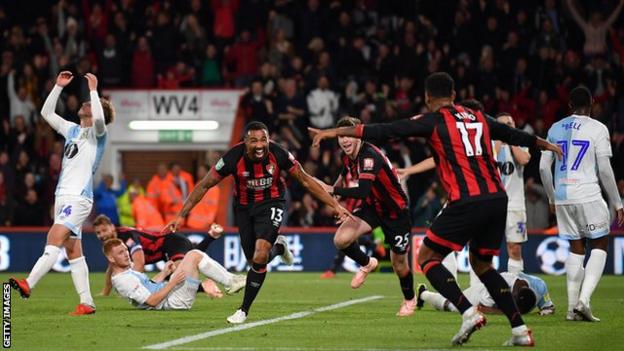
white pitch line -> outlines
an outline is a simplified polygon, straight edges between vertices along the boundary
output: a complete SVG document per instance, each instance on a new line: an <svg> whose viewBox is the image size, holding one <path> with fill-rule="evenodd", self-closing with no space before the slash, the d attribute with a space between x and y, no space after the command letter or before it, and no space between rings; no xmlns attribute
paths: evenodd
<svg viewBox="0 0 624 351"><path fill-rule="evenodd" d="M150 349L154 350L165 349L170 347L184 344L224 334L240 331L283 321L303 318L313 314L341 308L356 304L367 302L383 298L383 296L375 295L364 298L342 302L327 306L318 308L312 310L299 312L284 316L271 319L258 321L254 322L216 330L172 340L167 342L144 346L143 349Z"/></svg>

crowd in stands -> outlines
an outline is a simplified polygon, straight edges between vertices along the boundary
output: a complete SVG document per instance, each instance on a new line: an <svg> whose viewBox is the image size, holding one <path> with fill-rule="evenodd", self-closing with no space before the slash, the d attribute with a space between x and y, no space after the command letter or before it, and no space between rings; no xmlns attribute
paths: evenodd
<svg viewBox="0 0 624 351"><path fill-rule="evenodd" d="M273 137L294 153L309 173L332 184L338 174L340 158L336 143L328 142L319 149L312 149L306 127L328 128L342 115L358 116L366 123L392 121L424 112L423 81L430 72L448 71L455 79L458 102L471 97L482 102L487 113L510 112L519 128L543 137L552 123L568 114L567 93L579 83L589 87L595 98L592 116L605 124L612 134L612 162L622 197L624 192L624 16L620 16L624 1L556 0L353 0L349 1L293 0L61 0L53 4L43 1L41 6L25 6L18 2L3 2L0 8L0 199L0 225L50 225L56 179L59 175L64 143L39 116L39 110L60 69L69 69L79 76L87 72L96 72L103 88L123 87L176 89L182 87L235 87L247 89L240 103L247 120L260 120L270 127ZM161 165L148 185L133 184L113 190L111 175L103 176L96 195L96 210L126 225L138 220L133 213L158 213L164 222L176 212L197 179L177 167ZM433 171L406 180L415 226L426 226L446 200ZM532 150L532 159L525 172L529 230L550 227L547 202L538 174L539 153ZM326 209L294 183L290 185L288 225L306 226L334 224ZM406 142L389 142L379 145L399 168L414 164L431 155L423 140L414 138ZM57 112L75 123L80 103L88 99L88 89L85 82L65 88ZM188 171L206 174L206 166Z"/></svg>

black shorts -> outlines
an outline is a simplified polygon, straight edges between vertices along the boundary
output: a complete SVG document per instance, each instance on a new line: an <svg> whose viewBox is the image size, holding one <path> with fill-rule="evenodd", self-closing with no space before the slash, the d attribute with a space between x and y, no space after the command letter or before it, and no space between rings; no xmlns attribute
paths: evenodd
<svg viewBox="0 0 624 351"><path fill-rule="evenodd" d="M500 247L505 234L507 210L507 197L502 197L486 200L478 200L456 204L451 203L443 209L427 232L424 242L428 247L445 256L452 251L460 251L469 242L471 252L483 256L499 255Z"/></svg>
<svg viewBox="0 0 624 351"><path fill-rule="evenodd" d="M371 228L381 227L384 233L385 241L392 249L396 254L405 254L409 248L411 236L411 218L407 209L403 210L395 219L379 216L372 207L364 204L361 208L355 210L353 214L364 221L371 226Z"/></svg>
<svg viewBox="0 0 624 351"><path fill-rule="evenodd" d="M163 243L163 252L164 250L166 261L170 260L175 261L183 259L187 252L193 249L193 245L188 238L181 234L175 233L171 233L166 235Z"/></svg>
<svg viewBox="0 0 624 351"><path fill-rule="evenodd" d="M246 208L240 207L236 208L235 220L238 227L241 240L241 244L245 255L248 261L252 261L255 248L256 239L263 239L273 244L276 239L285 214L285 202L281 201L271 201L262 203Z"/></svg>

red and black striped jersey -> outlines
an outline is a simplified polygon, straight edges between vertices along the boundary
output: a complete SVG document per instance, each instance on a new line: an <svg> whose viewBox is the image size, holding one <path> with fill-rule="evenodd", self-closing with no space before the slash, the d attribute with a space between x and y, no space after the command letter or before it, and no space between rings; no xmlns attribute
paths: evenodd
<svg viewBox="0 0 624 351"><path fill-rule="evenodd" d="M393 137L421 136L427 138L435 160L440 179L449 196L449 202L474 200L507 196L501 182L493 153L491 139L500 140L512 145L531 146L535 145L536 137L498 122L491 117L458 105L442 107L438 112L428 113L392 123L364 125L356 127L357 136L369 139L385 139Z"/></svg>
<svg viewBox="0 0 624 351"><path fill-rule="evenodd" d="M129 250L131 255L138 250L143 250L145 258L145 264L152 264L165 259L165 252L163 248L165 235L158 232L145 231L130 227L117 227L117 237L125 243Z"/></svg>
<svg viewBox="0 0 624 351"><path fill-rule="evenodd" d="M391 218L397 218L408 206L408 199L400 184L398 176L390 161L380 149L373 145L367 142L363 142L355 159L351 159L344 154L343 161L344 167L342 173L344 179L348 173L353 178L358 180L358 188L364 188L364 182L371 181L370 190L364 199L364 203L372 207L378 215ZM347 188L340 189L336 188L334 190L335 194L348 197L350 193Z"/></svg>
<svg viewBox="0 0 624 351"><path fill-rule="evenodd" d="M284 179L281 174L283 170L290 173L294 170L298 163L292 154L274 142L270 142L268 155L261 161L256 162L249 159L246 155L244 143L239 143L226 152L215 166L215 170L219 176L224 177L231 175L235 178L235 185L234 192L237 205L246 207L266 201L278 200L283 201L286 187Z"/></svg>
<svg viewBox="0 0 624 351"><path fill-rule="evenodd" d="M341 172L342 180L342 184L341 186L346 188L353 187L357 187L359 183L357 178L357 174L355 175L351 172L349 172L347 167L343 167ZM341 200L345 201L343 205L350 213L357 209L361 207L362 199L356 198L345 198ZM343 158L343 165L346 165L346 161L344 159L346 155Z"/></svg>

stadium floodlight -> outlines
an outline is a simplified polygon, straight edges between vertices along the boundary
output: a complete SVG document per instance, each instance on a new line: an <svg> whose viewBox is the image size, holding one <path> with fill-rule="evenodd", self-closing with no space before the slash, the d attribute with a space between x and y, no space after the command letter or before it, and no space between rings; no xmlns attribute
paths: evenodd
<svg viewBox="0 0 624 351"><path fill-rule="evenodd" d="M212 120L132 120L128 125L131 130L215 130L219 128L219 122Z"/></svg>

